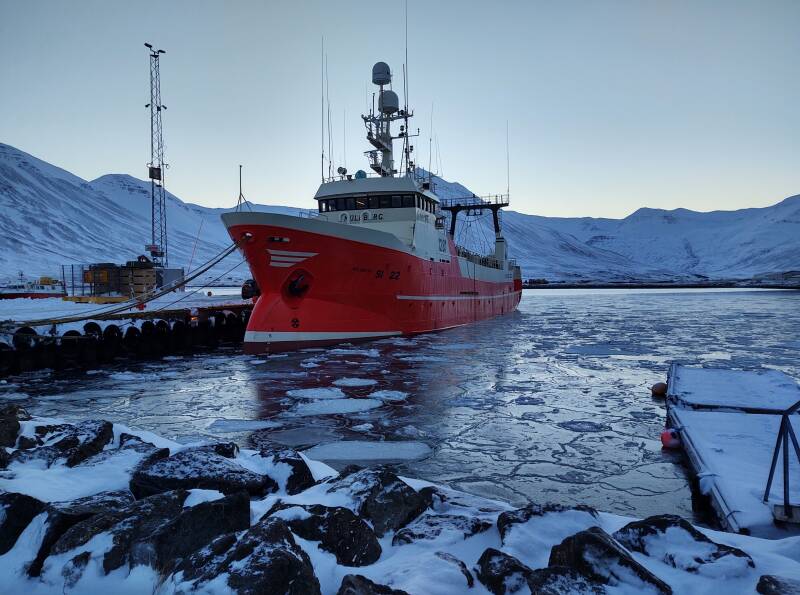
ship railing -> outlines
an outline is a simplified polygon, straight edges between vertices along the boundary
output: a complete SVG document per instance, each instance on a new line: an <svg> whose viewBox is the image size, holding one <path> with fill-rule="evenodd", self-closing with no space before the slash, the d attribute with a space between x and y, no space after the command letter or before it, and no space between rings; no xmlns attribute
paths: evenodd
<svg viewBox="0 0 800 595"><path fill-rule="evenodd" d="M478 196L474 194L470 196L441 199L440 204L443 208L462 207L487 207L491 205L507 206L511 203L509 194L501 194Z"/></svg>
<svg viewBox="0 0 800 595"><path fill-rule="evenodd" d="M458 256L476 264L490 268L503 269L503 262L492 256L480 255L460 246L456 246L456 250Z"/></svg>
<svg viewBox="0 0 800 595"><path fill-rule="evenodd" d="M416 181L423 182L430 181L428 176L417 174L416 172L412 174L398 173L393 176L385 176L374 171L361 170L366 174L362 177L369 178L392 177L413 177ZM339 174L323 177L322 182L327 183L355 179L355 172L343 174Z"/></svg>

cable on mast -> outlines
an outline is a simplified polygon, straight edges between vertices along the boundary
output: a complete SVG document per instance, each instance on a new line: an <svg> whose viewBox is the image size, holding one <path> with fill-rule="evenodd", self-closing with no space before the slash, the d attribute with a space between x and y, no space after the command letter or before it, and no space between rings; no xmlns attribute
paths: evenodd
<svg viewBox="0 0 800 595"><path fill-rule="evenodd" d="M321 60L320 64L321 82L321 157L321 180L324 184L325 180L324 166L325 158L325 105L324 64L324 36L321 37Z"/></svg>
<svg viewBox="0 0 800 595"><path fill-rule="evenodd" d="M328 177L329 179L333 177L333 172L332 168L333 164L333 157L332 134L329 87L328 64L327 53L325 56L325 89L327 109L327 122L328 144Z"/></svg>

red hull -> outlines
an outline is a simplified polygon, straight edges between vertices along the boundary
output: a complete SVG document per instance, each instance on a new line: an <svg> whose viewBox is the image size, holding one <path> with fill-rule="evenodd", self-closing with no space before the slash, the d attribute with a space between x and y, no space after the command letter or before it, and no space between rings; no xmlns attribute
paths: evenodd
<svg viewBox="0 0 800 595"><path fill-rule="evenodd" d="M65 293L27 293L21 292L19 293L0 293L0 299L10 299L27 298L32 299L55 298L59 298L64 297Z"/></svg>
<svg viewBox="0 0 800 595"><path fill-rule="evenodd" d="M246 332L244 350L248 353L273 352L392 336L409 335L459 326L514 311L521 295L521 279L514 279L513 273L494 271L505 278L498 282L479 281L464 275L453 244L450 240L450 263L426 260L404 251L289 226L241 223L228 226L230 235L236 241L249 234L241 246L261 293L252 313ZM299 287L301 295L291 295Z"/></svg>

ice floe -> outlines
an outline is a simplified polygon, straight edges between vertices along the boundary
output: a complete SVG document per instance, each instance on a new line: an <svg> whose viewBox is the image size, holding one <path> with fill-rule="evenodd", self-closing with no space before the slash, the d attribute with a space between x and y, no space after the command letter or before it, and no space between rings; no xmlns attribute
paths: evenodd
<svg viewBox="0 0 800 595"><path fill-rule="evenodd" d="M372 386L378 383L373 379L358 378L350 377L345 377L335 380L333 383L334 385L342 387L359 387Z"/></svg>
<svg viewBox="0 0 800 595"><path fill-rule="evenodd" d="M289 390L285 393L290 397L300 399L342 399L346 397L346 395L340 388L334 387L315 387L317 388L295 389Z"/></svg>
<svg viewBox="0 0 800 595"><path fill-rule="evenodd" d="M305 402L300 403L291 411L290 415L304 417L308 416L356 413L366 411L380 407L383 403L382 401L368 398L358 399L344 398L346 399L324 400Z"/></svg>
<svg viewBox="0 0 800 595"><path fill-rule="evenodd" d="M426 443L414 441L385 441L379 442L375 441L354 440L328 443L315 446L304 452L308 457L324 461L393 461L421 459L429 455L432 451Z"/></svg>

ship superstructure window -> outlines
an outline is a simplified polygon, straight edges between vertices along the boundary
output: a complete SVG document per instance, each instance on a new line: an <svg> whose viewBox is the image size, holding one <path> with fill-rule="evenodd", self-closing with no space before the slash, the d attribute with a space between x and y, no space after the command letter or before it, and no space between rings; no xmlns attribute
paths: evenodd
<svg viewBox="0 0 800 595"><path fill-rule="evenodd" d="M382 195L365 195L353 197L322 199L318 201L318 208L321 213L325 212L372 209L403 208L418 208L435 214L435 202L427 197L416 194L398 194L392 195L384 194Z"/></svg>

